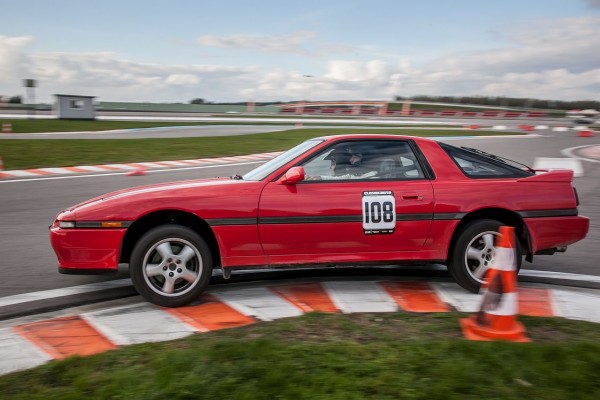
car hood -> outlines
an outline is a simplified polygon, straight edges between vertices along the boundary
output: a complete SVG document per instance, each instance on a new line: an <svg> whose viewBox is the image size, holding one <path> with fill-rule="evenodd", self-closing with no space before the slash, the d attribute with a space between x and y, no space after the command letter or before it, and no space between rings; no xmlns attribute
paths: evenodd
<svg viewBox="0 0 600 400"><path fill-rule="evenodd" d="M101 202L123 198L130 198L154 194L161 192L202 187L221 186L223 185L234 184L241 181L233 180L229 178L210 178L212 179L191 180L170 182L136 187L128 188L112 192L84 201L66 209L65 211L74 211L83 207Z"/></svg>
<svg viewBox="0 0 600 400"><path fill-rule="evenodd" d="M256 217L259 196L266 182L237 180L226 178L216 178L173 182L130 188L109 193L78 204L62 212L57 216L57 220L70 221L134 221L148 214L164 210L176 210L193 214L203 219L241 217L239 218Z"/></svg>
<svg viewBox="0 0 600 400"><path fill-rule="evenodd" d="M237 181L234 181L229 178L214 178L212 179L192 180L163 183L130 188L125 189L113 192L100 196L101 200L109 200L124 197L144 195L151 194L163 191L169 191L181 189L186 189L209 186L215 186L225 184L235 183Z"/></svg>

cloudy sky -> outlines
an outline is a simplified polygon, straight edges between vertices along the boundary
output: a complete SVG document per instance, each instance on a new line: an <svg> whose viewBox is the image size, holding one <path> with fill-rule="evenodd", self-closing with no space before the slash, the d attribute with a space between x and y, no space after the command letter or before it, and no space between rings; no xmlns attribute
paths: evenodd
<svg viewBox="0 0 600 400"><path fill-rule="evenodd" d="M212 101L265 101L307 99L313 100L390 99L397 95L485 95L570 100L587 99L600 100L600 0L387 0L371 1L349 0L263 0L259 1L153 0L0 0L0 96L23 95L22 78L32 78L38 80L37 101L51 102L55 93L97 96L100 101L186 102L197 97Z"/></svg>

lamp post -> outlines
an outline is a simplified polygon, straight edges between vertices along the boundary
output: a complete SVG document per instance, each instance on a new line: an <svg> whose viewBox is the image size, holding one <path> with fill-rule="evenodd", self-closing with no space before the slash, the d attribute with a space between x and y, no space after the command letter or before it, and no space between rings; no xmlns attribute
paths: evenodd
<svg viewBox="0 0 600 400"><path fill-rule="evenodd" d="M297 112L299 114L303 114L304 112L304 108L305 104L307 101L307 99L301 99L300 102ZM304 74L306 75L302 75L302 78L313 78L313 76L312 75ZM306 94L308 94L308 90L307 89Z"/></svg>
<svg viewBox="0 0 600 400"><path fill-rule="evenodd" d="M24 79L23 82L23 86L26 87L27 91L27 96L31 105L32 105L32 115L35 115L35 88L37 84L36 80L32 79ZM28 110L28 115L30 115L29 111Z"/></svg>

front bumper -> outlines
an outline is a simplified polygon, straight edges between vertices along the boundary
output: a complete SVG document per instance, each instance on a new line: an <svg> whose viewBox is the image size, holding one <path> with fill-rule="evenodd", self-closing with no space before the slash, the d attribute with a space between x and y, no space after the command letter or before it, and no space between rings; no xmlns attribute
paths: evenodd
<svg viewBox="0 0 600 400"><path fill-rule="evenodd" d="M52 247L58 259L60 273L77 274L91 274L116 272L118 267L119 255L122 241L127 228L119 229L64 229L53 225L50 229L50 240Z"/></svg>

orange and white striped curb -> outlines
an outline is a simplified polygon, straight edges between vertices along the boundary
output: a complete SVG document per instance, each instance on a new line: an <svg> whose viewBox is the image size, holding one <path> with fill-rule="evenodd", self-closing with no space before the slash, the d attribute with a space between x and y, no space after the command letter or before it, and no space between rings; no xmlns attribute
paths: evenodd
<svg viewBox="0 0 600 400"><path fill-rule="evenodd" d="M32 178L56 175L68 175L98 173L125 173L142 168L150 170L155 170L169 168L185 168L251 162L257 162L270 160L282 152L270 152L248 155L214 158L167 161L132 163L65 167L43 168L20 170L6 170L0 171L0 179L21 178Z"/></svg>
<svg viewBox="0 0 600 400"><path fill-rule="evenodd" d="M393 312L447 312L453 309L463 312L473 312L479 309L480 295L468 293L452 282L396 281L345 281L286 283L262 286L244 284L213 287L192 305L173 309L165 309L143 302L32 322L10 325L0 330L0 374L34 367L50 361L75 355L86 356L137 343L164 341L186 337L192 334L244 326L254 323L298 316L313 311L332 313ZM519 288L518 310L520 315L550 317L555 316L600 323L600 291L539 286Z"/></svg>

